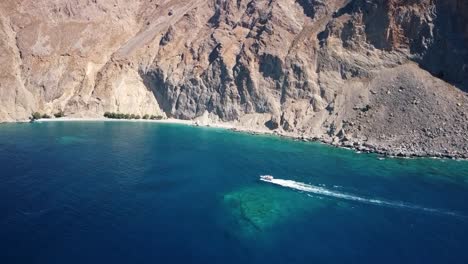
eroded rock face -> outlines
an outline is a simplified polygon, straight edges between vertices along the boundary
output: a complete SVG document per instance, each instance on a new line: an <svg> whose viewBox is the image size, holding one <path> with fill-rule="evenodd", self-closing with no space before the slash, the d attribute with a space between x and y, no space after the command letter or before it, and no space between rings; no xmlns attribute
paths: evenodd
<svg viewBox="0 0 468 264"><path fill-rule="evenodd" d="M468 111L466 100L468 68L468 2L463 0L389 0L328 0L237 0L192 0L170 1L156 0L118 1L38 0L5 0L0 3L0 108L0 121L25 120L33 110L52 114L63 109L68 116L101 116L106 111L142 114L159 114L182 119L208 118L212 122L229 122L237 126L256 129L272 129L285 134L321 138L326 141L343 143L344 139L392 150L408 145L407 151L411 153L449 153L467 156L468 138L465 125ZM421 105L394 95L399 91L387 85L400 86ZM424 132L415 132L427 127L448 130L437 138ZM382 126L394 128L392 143L381 137ZM405 109L405 119L387 119L395 108ZM362 117L362 108L371 105L365 114L374 116ZM430 145L410 143L427 141Z"/></svg>

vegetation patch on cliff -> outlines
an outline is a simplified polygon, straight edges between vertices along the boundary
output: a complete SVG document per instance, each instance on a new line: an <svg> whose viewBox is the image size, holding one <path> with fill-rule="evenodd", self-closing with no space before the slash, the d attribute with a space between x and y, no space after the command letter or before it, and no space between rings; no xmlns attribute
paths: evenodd
<svg viewBox="0 0 468 264"><path fill-rule="evenodd" d="M154 120L160 120L164 119L164 117L160 115L150 115L146 114L142 116L133 114L124 113L120 113L106 112L104 115L104 117L111 119L134 119L139 120L137 119Z"/></svg>

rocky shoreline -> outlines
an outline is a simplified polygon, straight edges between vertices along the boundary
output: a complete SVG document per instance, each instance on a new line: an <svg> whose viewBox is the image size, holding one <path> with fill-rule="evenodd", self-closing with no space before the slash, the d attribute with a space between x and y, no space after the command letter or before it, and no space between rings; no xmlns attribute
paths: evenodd
<svg viewBox="0 0 468 264"><path fill-rule="evenodd" d="M334 146L343 148L352 149L364 153L373 153L381 155L386 157L399 158L434 158L449 159L464 160L468 160L468 154L458 153L450 153L452 152L440 153L435 151L421 152L413 152L403 147L394 150L380 147L366 143L354 142L341 142L337 144L332 142L321 141Z"/></svg>
<svg viewBox="0 0 468 264"><path fill-rule="evenodd" d="M443 153L434 151L420 152L413 152L404 148L400 147L396 149L390 149L374 145L364 142L349 140L344 140L337 137L311 137L286 134L274 131L272 132L261 132L253 130L240 129L236 128L232 128L229 130L236 132L247 133L252 135L269 134L285 138L291 138L295 140L306 142L319 142L334 147L352 150L358 153L376 154L390 158L434 158L441 159L468 160L468 153L449 152Z"/></svg>

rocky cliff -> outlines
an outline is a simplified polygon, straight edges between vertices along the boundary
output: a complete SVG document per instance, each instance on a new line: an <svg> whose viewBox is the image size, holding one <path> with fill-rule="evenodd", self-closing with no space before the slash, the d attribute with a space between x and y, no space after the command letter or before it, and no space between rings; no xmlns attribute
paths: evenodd
<svg viewBox="0 0 468 264"><path fill-rule="evenodd" d="M142 114L160 114L179 119L197 119L205 123L224 122L245 128L274 130L282 134L310 137L340 145L396 154L468 156L468 1L462 0L226 0L54 0L1 0L0 8L0 121L24 120L34 111L52 114L62 110L68 116L99 117L106 111Z"/></svg>

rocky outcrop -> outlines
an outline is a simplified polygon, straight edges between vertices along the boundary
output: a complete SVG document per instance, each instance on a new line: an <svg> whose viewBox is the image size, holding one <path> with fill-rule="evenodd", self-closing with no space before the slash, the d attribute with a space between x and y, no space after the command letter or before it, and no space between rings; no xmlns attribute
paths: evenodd
<svg viewBox="0 0 468 264"><path fill-rule="evenodd" d="M373 1L357 0L272 0L207 1L197 0L167 1L163 0L111 1L46 0L30 1L5 0L0 3L0 62L5 66L0 71L0 121L24 120L34 111L53 113L63 110L66 115L88 117L101 116L105 111L162 115L182 119L202 119L209 122L226 122L238 127L273 130L286 135L316 138L339 145L358 147L369 146L374 150L394 153L467 156L468 137L467 133L468 47L468 3L462 0L377 0Z"/></svg>

